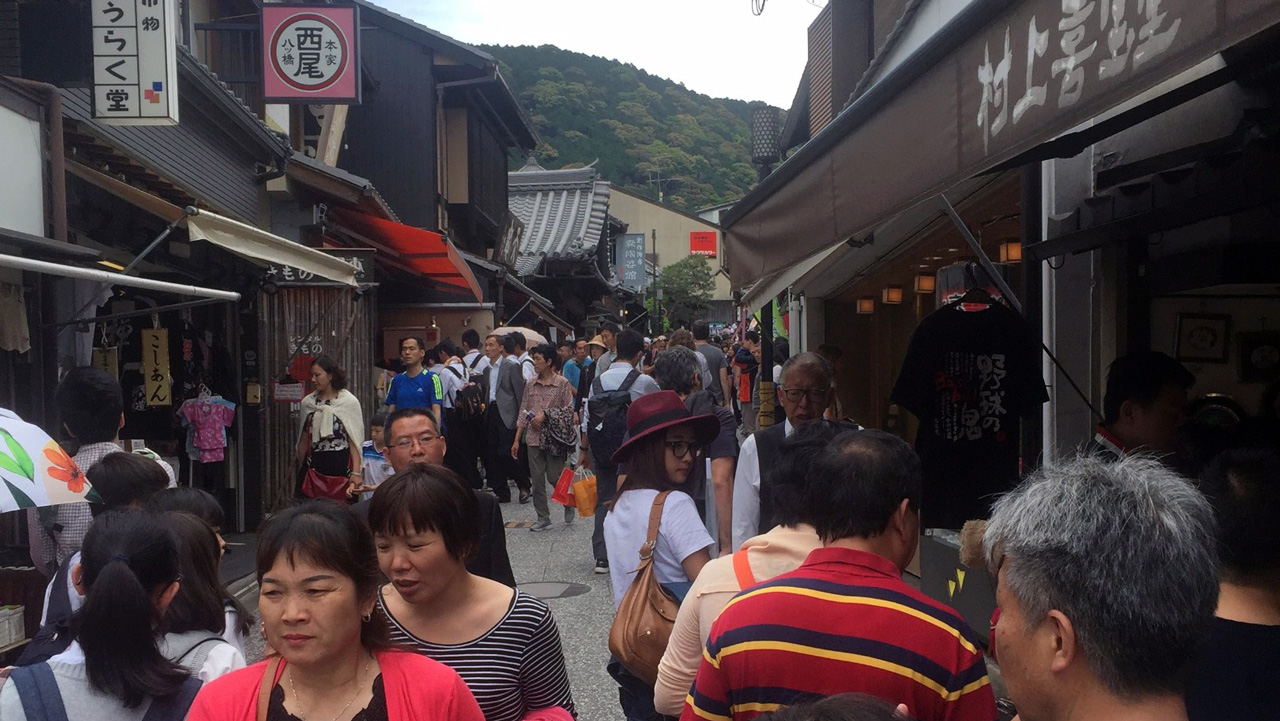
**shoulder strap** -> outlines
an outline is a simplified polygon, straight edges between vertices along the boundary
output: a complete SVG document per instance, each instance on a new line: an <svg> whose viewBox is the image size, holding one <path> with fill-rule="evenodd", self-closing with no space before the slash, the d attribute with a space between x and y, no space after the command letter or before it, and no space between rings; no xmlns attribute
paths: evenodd
<svg viewBox="0 0 1280 721"><path fill-rule="evenodd" d="M278 656L271 659L266 668L260 684L256 708L256 721L266 721L270 702L270 696L279 675L279 669L282 663L283 658Z"/></svg>
<svg viewBox="0 0 1280 721"><path fill-rule="evenodd" d="M666 499L671 491L662 491L655 497L650 513L646 543L641 550L641 556L642 560L651 557L655 548L664 504Z"/></svg>
<svg viewBox="0 0 1280 721"><path fill-rule="evenodd" d="M485 357L483 353L477 353L476 357L472 361L468 367L470 370L474 371L479 362Z"/></svg>
<svg viewBox="0 0 1280 721"><path fill-rule="evenodd" d="M45 618L47 623L54 623L69 618L72 613L68 587L68 577L72 564L69 557L59 567L52 580L48 607Z"/></svg>
<svg viewBox="0 0 1280 721"><path fill-rule="evenodd" d="M26 718L30 721L69 721L61 694L50 666L46 662L29 666L12 669L9 677L15 684Z"/></svg>
<svg viewBox="0 0 1280 721"><path fill-rule="evenodd" d="M639 370L633 368L628 374L623 382L618 389L620 391L629 391L632 386L641 374L640 374Z"/></svg>
<svg viewBox="0 0 1280 721"><path fill-rule="evenodd" d="M176 664L183 665L183 660L198 649L207 644L225 640L220 636L210 636L201 638L190 645L179 655L173 659Z"/></svg>
<svg viewBox="0 0 1280 721"><path fill-rule="evenodd" d="M445 368L453 373L459 380L463 380L463 375L458 369L451 366L445 366Z"/></svg>
<svg viewBox="0 0 1280 721"><path fill-rule="evenodd" d="M750 567L746 549L742 549L732 554L732 563L736 578L740 589L744 590L753 586L756 584L756 580Z"/></svg>
<svg viewBox="0 0 1280 721"><path fill-rule="evenodd" d="M177 690L168 695L154 698L141 721L183 721L203 683L200 679L193 677L188 677Z"/></svg>

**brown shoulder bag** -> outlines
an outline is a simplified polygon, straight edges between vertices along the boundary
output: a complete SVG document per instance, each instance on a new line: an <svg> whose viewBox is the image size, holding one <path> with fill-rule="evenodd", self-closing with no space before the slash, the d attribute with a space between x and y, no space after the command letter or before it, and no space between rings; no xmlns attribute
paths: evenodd
<svg viewBox="0 0 1280 721"><path fill-rule="evenodd" d="M656 683L659 663L665 651L674 626L679 604L658 582L653 565L653 557L664 503L670 492L665 490L656 496L651 510L646 543L641 548L639 565L634 579L622 599L610 630L609 649L628 671L652 686Z"/></svg>

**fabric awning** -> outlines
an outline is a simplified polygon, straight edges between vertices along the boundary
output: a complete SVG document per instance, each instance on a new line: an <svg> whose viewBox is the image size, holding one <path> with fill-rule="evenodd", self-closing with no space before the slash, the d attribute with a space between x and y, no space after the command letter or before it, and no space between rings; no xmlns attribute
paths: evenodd
<svg viewBox="0 0 1280 721"><path fill-rule="evenodd" d="M384 244L399 254L399 260L409 267L450 290L466 293L474 297L476 301L483 301L483 294L473 272L453 244L439 234L361 213L334 209L330 214L343 225L373 241Z"/></svg>
<svg viewBox="0 0 1280 721"><path fill-rule="evenodd" d="M357 269L350 263L238 221L207 211L200 210L198 214L187 218L186 223L191 240L203 240L220 246L238 255L259 261L288 266L337 282L353 287L357 286L356 275Z"/></svg>
<svg viewBox="0 0 1280 721"><path fill-rule="evenodd" d="M1151 0L1140 11L1133 3L1081 3L1078 12L1064 12L1062 0L973 0L959 15L884 78L846 107L840 115L725 215L726 247L734 288L740 288L858 234L969 177L982 173L1115 107L1226 49L1280 22L1280 3L1254 0Z"/></svg>
<svg viewBox="0 0 1280 721"><path fill-rule="evenodd" d="M750 313L754 313L767 303L789 288L815 268L824 263L840 250L842 246L837 245L794 264L774 275L761 279L743 295L742 304Z"/></svg>

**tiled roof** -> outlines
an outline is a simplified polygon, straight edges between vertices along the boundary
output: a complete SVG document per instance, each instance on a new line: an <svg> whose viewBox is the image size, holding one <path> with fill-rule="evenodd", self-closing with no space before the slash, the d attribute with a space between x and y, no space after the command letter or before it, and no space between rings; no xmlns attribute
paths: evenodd
<svg viewBox="0 0 1280 721"><path fill-rule="evenodd" d="M546 170L531 159L522 169L508 174L510 212L524 224L524 232L520 240L515 271L520 276L535 274L541 267L544 259L586 260L594 257L606 225L611 187L607 181L600 180L594 168L562 170Z"/></svg>

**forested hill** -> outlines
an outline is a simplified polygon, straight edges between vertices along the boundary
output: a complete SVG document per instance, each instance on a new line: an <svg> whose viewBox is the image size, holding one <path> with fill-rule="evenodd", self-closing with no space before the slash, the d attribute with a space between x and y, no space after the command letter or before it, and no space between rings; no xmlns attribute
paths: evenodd
<svg viewBox="0 0 1280 721"><path fill-rule="evenodd" d="M544 144L536 151L540 164L549 169L580 166L596 161L603 178L630 190L657 198L657 186L648 181L662 177L666 204L688 211L738 199L755 183L756 174L749 157L749 105L744 101L711 98L625 63L546 46L480 46L499 60L504 77L533 120ZM514 170L524 163L521 159L512 162Z"/></svg>

